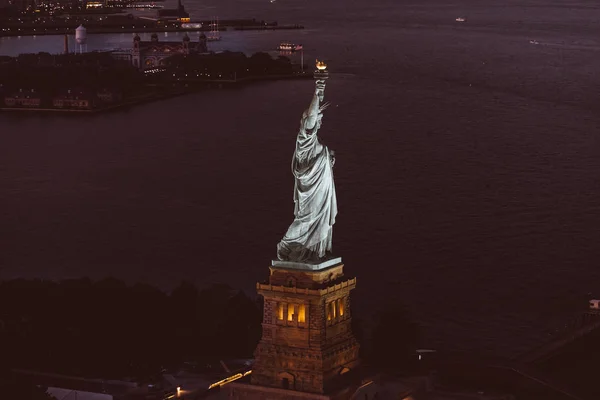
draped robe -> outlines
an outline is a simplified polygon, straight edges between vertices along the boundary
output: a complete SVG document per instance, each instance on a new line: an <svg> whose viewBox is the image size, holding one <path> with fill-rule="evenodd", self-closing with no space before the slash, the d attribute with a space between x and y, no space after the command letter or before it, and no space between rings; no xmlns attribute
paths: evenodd
<svg viewBox="0 0 600 400"><path fill-rule="evenodd" d="M321 113L312 129L308 127L309 113L305 113L302 118L301 125L297 138L296 147L292 161L292 171L295 178L294 195L295 208L294 212L295 218L284 237L277 246L277 255L279 260L285 261L308 262L321 260L331 253L332 247L332 230L337 212L337 204L333 174L333 159L328 148L320 143L317 134L320 124Z"/></svg>

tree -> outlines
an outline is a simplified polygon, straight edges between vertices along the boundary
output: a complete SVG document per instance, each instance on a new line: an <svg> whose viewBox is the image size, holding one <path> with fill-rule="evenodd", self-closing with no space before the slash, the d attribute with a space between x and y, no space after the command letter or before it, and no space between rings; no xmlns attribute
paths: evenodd
<svg viewBox="0 0 600 400"><path fill-rule="evenodd" d="M256 74L262 74L266 73L273 64L273 60L269 54L263 52L259 52L252 55L249 59L249 63L248 65L250 70Z"/></svg>
<svg viewBox="0 0 600 400"><path fill-rule="evenodd" d="M199 292L192 283L184 282L169 295L152 286L145 284L128 285L114 278L108 278L95 283L85 278L58 282L35 280L19 280L0 282L0 319L4 328L0 331L0 367L23 368L72 375L117 379L127 376L142 376L156 373L163 366L176 365L192 359L203 360L250 356L261 334L261 312L259 303L226 285L214 285ZM3 376L0 370L0 385Z"/></svg>
<svg viewBox="0 0 600 400"><path fill-rule="evenodd" d="M184 316L195 316L199 293L196 287L188 281L183 280L180 285L173 290L170 296L170 300L175 311L180 313Z"/></svg>
<svg viewBox="0 0 600 400"><path fill-rule="evenodd" d="M255 348L259 341L262 333L261 325L262 319L261 311L257 308L255 302L248 297L241 291L240 291L228 300L222 319L219 323L216 336L214 341L221 342L221 355L225 357L237 357L235 356L251 357Z"/></svg>

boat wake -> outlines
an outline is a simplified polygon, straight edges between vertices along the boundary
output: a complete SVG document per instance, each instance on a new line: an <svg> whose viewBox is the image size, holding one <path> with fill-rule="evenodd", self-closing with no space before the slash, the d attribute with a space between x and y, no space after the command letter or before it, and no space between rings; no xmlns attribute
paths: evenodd
<svg viewBox="0 0 600 400"><path fill-rule="evenodd" d="M542 46L558 48L565 49L573 50L596 51L600 51L600 44L589 44L569 43L554 41L556 42L548 42L544 41L536 43Z"/></svg>

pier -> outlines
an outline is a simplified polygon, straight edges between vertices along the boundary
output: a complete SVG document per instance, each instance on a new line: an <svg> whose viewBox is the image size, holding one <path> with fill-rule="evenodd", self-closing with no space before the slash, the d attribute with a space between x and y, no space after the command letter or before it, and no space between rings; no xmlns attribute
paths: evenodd
<svg viewBox="0 0 600 400"><path fill-rule="evenodd" d="M120 15L101 21L89 21L83 22L87 30L88 34L127 33L161 32L210 31L215 29L209 21L192 21L184 23L164 21L150 18L139 18L129 19ZM0 36L24 36L73 34L74 31L82 22L51 21L42 25L38 23L6 23L0 30ZM284 25L279 25L276 21L272 22L258 21L254 19L232 19L220 21L219 31L226 31L230 29L241 31L250 30L295 30L304 29L304 26L296 24Z"/></svg>

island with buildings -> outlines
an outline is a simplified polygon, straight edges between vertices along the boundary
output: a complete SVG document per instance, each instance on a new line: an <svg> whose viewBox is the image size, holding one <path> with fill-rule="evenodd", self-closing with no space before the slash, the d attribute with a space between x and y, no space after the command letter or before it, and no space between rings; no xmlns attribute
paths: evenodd
<svg viewBox="0 0 600 400"><path fill-rule="evenodd" d="M64 54L23 54L16 57L0 57L0 109L4 111L28 110L33 111L78 112L95 112L116 109L140 103L188 93L210 87L219 87L244 84L250 81L280 79L303 79L312 76L304 71L304 66L292 63L289 58L282 56L274 58L266 53L258 53L248 56L240 52L209 52L206 35L201 31L193 40L186 33L181 41L159 41L157 34L153 34L150 41L144 41L137 35L133 36L131 49L101 52L69 52L66 37ZM85 35L78 30L79 46L84 46Z"/></svg>

